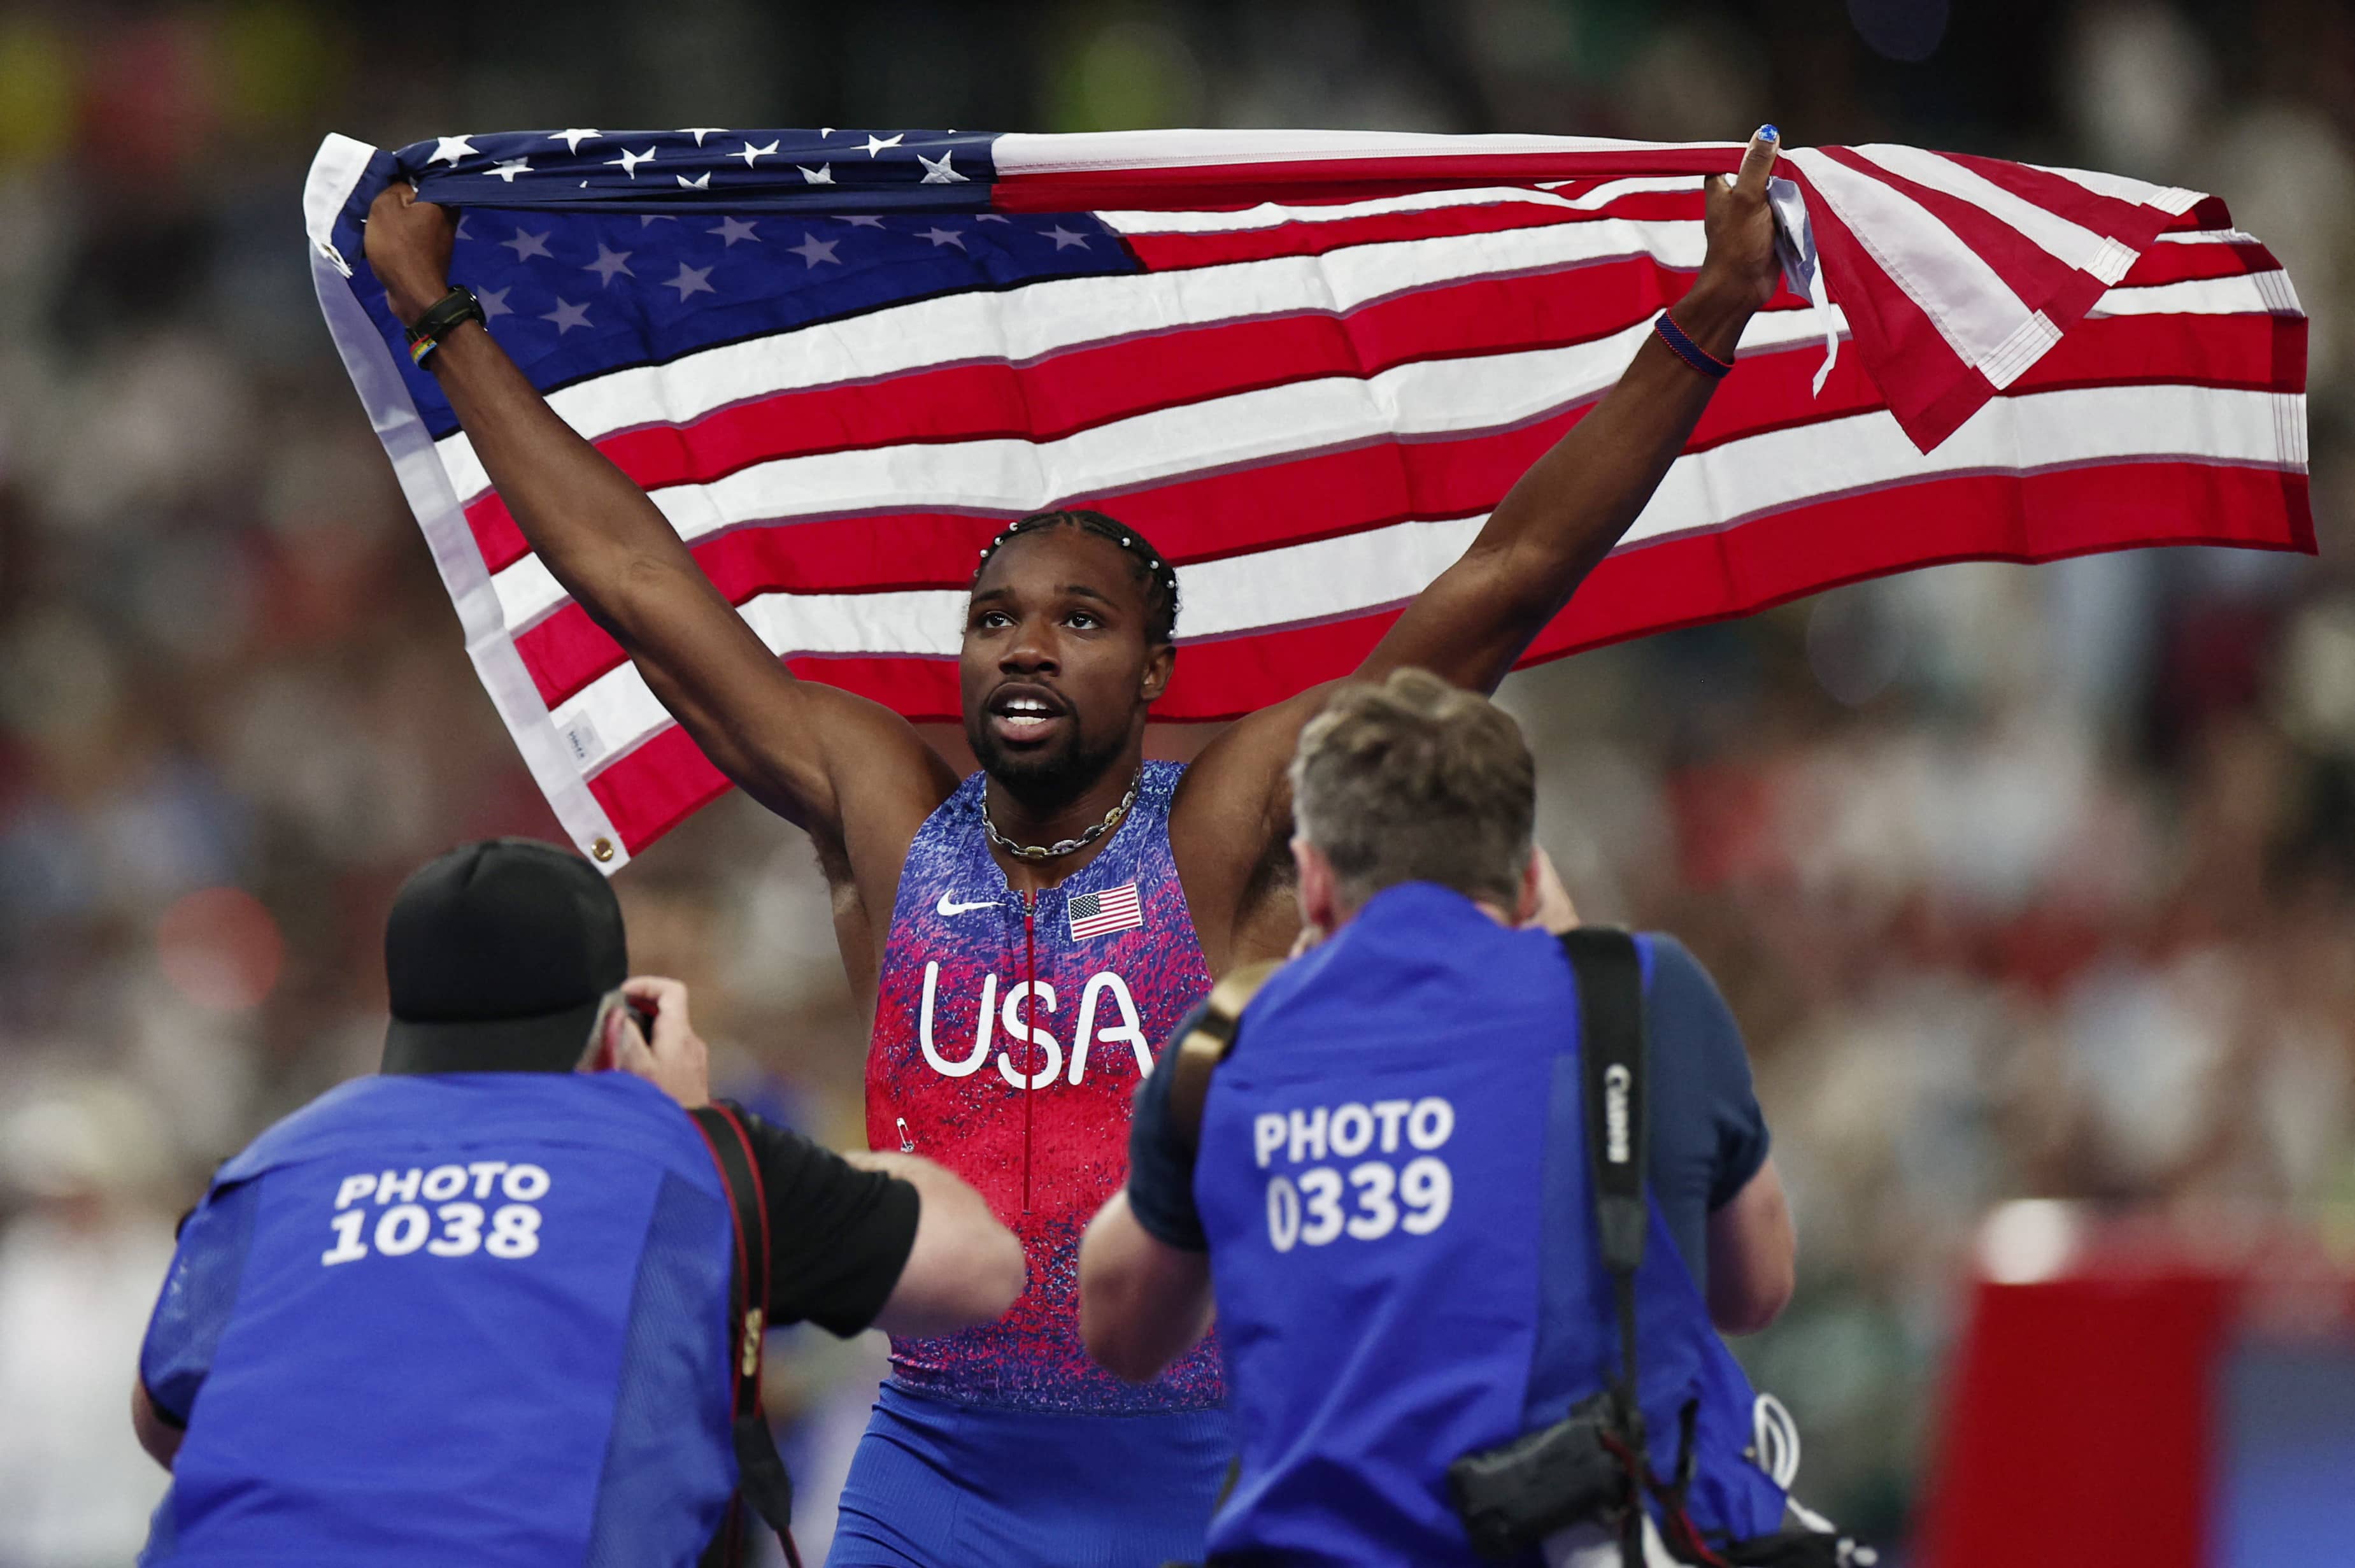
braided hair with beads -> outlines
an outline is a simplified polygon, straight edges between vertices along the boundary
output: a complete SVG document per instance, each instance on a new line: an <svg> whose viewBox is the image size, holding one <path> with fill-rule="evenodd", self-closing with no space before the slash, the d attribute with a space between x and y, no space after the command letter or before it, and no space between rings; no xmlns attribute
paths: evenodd
<svg viewBox="0 0 2355 1568"><path fill-rule="evenodd" d="M973 580L975 586L990 560L1006 543L1018 537L1054 528L1076 528L1109 540L1128 555L1146 584L1146 641L1149 645L1172 643L1178 607L1178 588L1176 571L1157 549L1135 529L1100 511L1080 507L1039 511L1021 517L999 533L981 551Z"/></svg>

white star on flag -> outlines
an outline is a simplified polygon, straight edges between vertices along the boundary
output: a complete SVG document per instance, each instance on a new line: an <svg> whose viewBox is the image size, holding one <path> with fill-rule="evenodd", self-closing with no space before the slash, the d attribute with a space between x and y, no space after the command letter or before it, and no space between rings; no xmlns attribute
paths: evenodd
<svg viewBox="0 0 2355 1568"><path fill-rule="evenodd" d="M586 303L577 304L559 299L556 311L543 315L538 319L554 323L561 336L574 326L587 327L591 325L588 318Z"/></svg>
<svg viewBox="0 0 2355 1568"><path fill-rule="evenodd" d="M854 226L881 228L881 219L879 216L869 215L844 215L844 220Z"/></svg>
<svg viewBox="0 0 2355 1568"><path fill-rule="evenodd" d="M740 240L756 240L755 224L731 217L723 217L720 226L705 231L710 234L723 238L724 246L730 248Z"/></svg>
<svg viewBox="0 0 2355 1568"><path fill-rule="evenodd" d="M955 171L951 166L954 149L945 151L937 161L926 158L921 153L917 154L918 162L924 166L925 171L919 183L924 185L968 182L969 176Z"/></svg>
<svg viewBox="0 0 2355 1568"><path fill-rule="evenodd" d="M530 166L526 159L517 159L501 161L488 172L500 177L511 186L517 175L530 172Z"/></svg>
<svg viewBox="0 0 2355 1568"><path fill-rule="evenodd" d="M796 165L807 185L832 185L836 183L832 175L830 163L813 169L807 166Z"/></svg>
<svg viewBox="0 0 2355 1568"><path fill-rule="evenodd" d="M805 260L806 268L813 269L821 262L840 263L834 252L840 241L820 241L813 235L805 234L802 245L787 248L788 252L802 256Z"/></svg>
<svg viewBox="0 0 2355 1568"><path fill-rule="evenodd" d="M708 190L711 172L708 170L691 181L685 176L675 176L680 187L688 189Z"/></svg>
<svg viewBox="0 0 2355 1568"><path fill-rule="evenodd" d="M438 136L436 152L428 159L429 165L447 162L454 166L464 156L479 155L466 136Z"/></svg>
<svg viewBox="0 0 2355 1568"><path fill-rule="evenodd" d="M978 221L1008 223L1012 220L1003 214L994 213L983 213L975 215Z"/></svg>
<svg viewBox="0 0 2355 1568"><path fill-rule="evenodd" d="M679 127L680 133L689 133L694 135L698 148L702 145L704 137L708 134L727 133L727 128L712 127Z"/></svg>
<svg viewBox="0 0 2355 1568"><path fill-rule="evenodd" d="M741 157L749 168L752 167L759 157L777 155L780 143L774 140L764 145L756 146L747 140L738 153L729 155Z"/></svg>
<svg viewBox="0 0 2355 1568"><path fill-rule="evenodd" d="M613 278L616 273L635 276L627 263L632 252L620 252L614 251L600 242L598 260L584 266L581 269L599 272L602 285L609 287Z"/></svg>
<svg viewBox="0 0 2355 1568"><path fill-rule="evenodd" d="M1086 240L1085 236L1064 229L1060 224L1045 232L1041 236L1054 240L1057 251L1072 245L1086 248Z"/></svg>
<svg viewBox="0 0 2355 1568"><path fill-rule="evenodd" d="M657 221L677 221L676 215L666 214L639 214L639 219L642 229Z"/></svg>
<svg viewBox="0 0 2355 1568"><path fill-rule="evenodd" d="M936 247L945 244L953 244L962 251L965 249L960 237L962 231L946 230L936 226L919 237L927 239Z"/></svg>
<svg viewBox="0 0 2355 1568"><path fill-rule="evenodd" d="M499 242L502 247L515 250L518 263L534 256L553 259L546 242L550 231L529 233L518 228L510 240Z"/></svg>
<svg viewBox="0 0 2355 1568"><path fill-rule="evenodd" d="M898 146L903 139L904 133L895 133L892 137L886 139L879 139L870 133L866 148L871 159L881 151Z"/></svg>
<svg viewBox="0 0 2355 1568"><path fill-rule="evenodd" d="M635 166L640 163L655 161L657 150L652 145L645 152L634 154L623 147L618 159L606 161L606 166L623 166L629 176L634 179Z"/></svg>
<svg viewBox="0 0 2355 1568"><path fill-rule="evenodd" d="M498 316L513 312L506 303L506 295L512 292L511 288L499 290L481 289L474 291L483 309L486 325Z"/></svg>
<svg viewBox="0 0 2355 1568"><path fill-rule="evenodd" d="M717 293L707 281L712 268L695 269L681 262L677 276L662 285L677 289L681 304L692 294L699 292Z"/></svg>
<svg viewBox="0 0 2355 1568"><path fill-rule="evenodd" d="M548 135L547 140L563 140L567 144L568 153L577 153L581 140L601 138L603 133L594 128L571 128Z"/></svg>

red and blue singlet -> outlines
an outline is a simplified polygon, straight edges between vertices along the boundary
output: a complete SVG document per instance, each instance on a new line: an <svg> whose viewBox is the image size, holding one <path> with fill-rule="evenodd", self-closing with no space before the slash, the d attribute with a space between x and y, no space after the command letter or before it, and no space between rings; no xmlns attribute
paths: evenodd
<svg viewBox="0 0 2355 1568"><path fill-rule="evenodd" d="M904 1388L972 1403L1088 1414L1208 1409L1223 1400L1218 1349L1208 1339L1147 1386L1123 1383L1089 1360L1077 1331L1077 1257L1089 1219L1124 1181L1131 1099L1168 1035L1211 983L1170 850L1167 814L1182 765L1146 762L1135 805L1104 849L1060 885L1026 898L1013 891L989 851L981 818L985 774L971 775L919 830L900 877L883 966L866 1083L870 1147L923 1154L970 1182L1025 1243L1030 1276L1027 1292L1001 1320L943 1338L893 1340L893 1378ZM1125 889L1136 895L1135 924L1127 923Z"/></svg>

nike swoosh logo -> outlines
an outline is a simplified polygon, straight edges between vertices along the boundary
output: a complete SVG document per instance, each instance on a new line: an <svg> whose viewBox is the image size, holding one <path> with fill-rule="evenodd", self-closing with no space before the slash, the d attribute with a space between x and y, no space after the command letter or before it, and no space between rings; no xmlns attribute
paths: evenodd
<svg viewBox="0 0 2355 1568"><path fill-rule="evenodd" d="M976 909L999 907L996 901L986 901L965 902L953 901L951 893L943 891L936 906L936 913L942 917L950 917Z"/></svg>

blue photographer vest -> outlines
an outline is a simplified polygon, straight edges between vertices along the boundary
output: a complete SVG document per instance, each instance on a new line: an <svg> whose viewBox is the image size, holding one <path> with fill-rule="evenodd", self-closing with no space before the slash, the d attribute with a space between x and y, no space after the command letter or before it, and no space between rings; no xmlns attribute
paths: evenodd
<svg viewBox="0 0 2355 1568"><path fill-rule="evenodd" d="M193 1564L688 1564L712 1535L737 1477L730 1445L728 1317L731 1222L709 1154L689 1118L653 1085L629 1076L507 1072L365 1078L345 1084L274 1126L218 1173L205 1205L239 1205L250 1239L144 1561Z"/></svg>
<svg viewBox="0 0 2355 1568"><path fill-rule="evenodd" d="M1447 1496L1444 1473L1453 1459L1550 1423L1608 1382L1619 1366L1613 1293L1598 1252L1582 1126L1575 977L1555 937L1500 927L1464 897L1426 883L1387 889L1331 940L1273 976L1255 997L1206 1098L1194 1189L1209 1243L1240 1455L1238 1479L1209 1531L1211 1560L1301 1564L1476 1564ZM1780 1528L1785 1496L1742 1454L1752 1439L1753 1392L1716 1334L1655 1203L1638 1286L1639 1390L1656 1471L1671 1473L1683 1407L1698 1400L1691 1515L1702 1531L1747 1538Z"/></svg>

